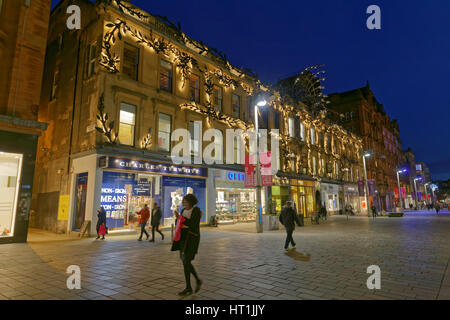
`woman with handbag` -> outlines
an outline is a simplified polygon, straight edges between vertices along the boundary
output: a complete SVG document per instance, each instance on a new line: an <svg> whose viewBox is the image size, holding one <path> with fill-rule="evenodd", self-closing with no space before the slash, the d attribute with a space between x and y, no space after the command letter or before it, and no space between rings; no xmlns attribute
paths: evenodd
<svg viewBox="0 0 450 320"><path fill-rule="evenodd" d="M196 205L198 202L197 198L192 194L188 194L183 197L182 204L183 208L181 214L176 211L174 211L177 221L177 229L180 233L175 235L171 251L180 251L180 257L183 264L186 284L186 288L182 291L178 293L181 296L186 296L193 293L190 280L190 275L193 274L196 280L196 286L195 293L200 290L202 283L195 269L192 264L192 261L197 253L200 240L200 220L202 215L202 211Z"/></svg>
<svg viewBox="0 0 450 320"><path fill-rule="evenodd" d="M105 237L104 237L107 232L106 225L106 212L104 208L102 207L100 207L97 212L98 212L98 216L97 214L98 219L96 227L97 234L97 238L95 239L99 239L101 235L102 236L102 240L105 240Z"/></svg>

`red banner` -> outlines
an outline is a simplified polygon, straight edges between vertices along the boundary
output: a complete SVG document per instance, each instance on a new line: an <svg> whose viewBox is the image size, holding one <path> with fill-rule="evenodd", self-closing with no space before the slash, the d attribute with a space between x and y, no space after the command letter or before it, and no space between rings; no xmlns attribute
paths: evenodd
<svg viewBox="0 0 450 320"><path fill-rule="evenodd" d="M397 199L399 198L398 188L394 188L394 198Z"/></svg>
<svg viewBox="0 0 450 320"><path fill-rule="evenodd" d="M245 188L252 188L256 186L255 166L252 162L254 155L249 156L251 155L246 154L245 159Z"/></svg>
<svg viewBox="0 0 450 320"><path fill-rule="evenodd" d="M401 186L401 191L402 199L406 199L407 197L406 192L406 188L402 187Z"/></svg>

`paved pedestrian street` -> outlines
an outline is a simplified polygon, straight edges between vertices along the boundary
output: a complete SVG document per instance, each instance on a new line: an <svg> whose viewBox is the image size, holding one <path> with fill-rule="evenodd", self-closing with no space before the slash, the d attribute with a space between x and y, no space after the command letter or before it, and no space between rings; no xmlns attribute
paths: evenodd
<svg viewBox="0 0 450 320"><path fill-rule="evenodd" d="M283 249L285 234L283 230L255 234L253 224L240 224L216 228L202 227L199 253L193 263L204 282L201 292L183 299L202 300L228 300L355 299L450 299L450 272L448 267L450 255L450 212L444 211L438 216L434 213L424 211L408 213L402 218L379 217L374 220L365 217L334 216L322 225L309 225L296 229L294 236L297 246L296 250L285 253ZM170 252L170 234L166 231L166 240L153 243L136 241L138 235L110 236L104 242L90 238L81 240L64 236L31 234L29 244L9 244L0 246L0 299L136 299L145 300L168 299L181 299L176 294L184 288L184 276L178 253ZM81 267L81 290L68 290L66 283L68 276L66 270L71 264ZM381 290L368 290L366 283L368 278L367 267L377 265L381 270Z"/></svg>

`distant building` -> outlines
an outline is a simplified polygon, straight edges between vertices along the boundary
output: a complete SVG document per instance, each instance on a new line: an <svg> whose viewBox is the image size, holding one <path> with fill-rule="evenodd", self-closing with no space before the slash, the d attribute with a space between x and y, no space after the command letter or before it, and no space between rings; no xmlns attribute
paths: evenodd
<svg viewBox="0 0 450 320"><path fill-rule="evenodd" d="M391 120L385 111L383 105L378 102L367 81L367 86L346 92L329 94L330 105L329 103L330 115L334 121L343 126L343 127L361 137L363 141L363 147L365 151L371 151L373 155L367 159L367 179L375 182L375 191L371 196L379 210L391 210L396 206L394 190L398 189L396 170L401 164L403 159L399 127L396 120Z"/></svg>
<svg viewBox="0 0 450 320"><path fill-rule="evenodd" d="M33 181L38 138L48 125L38 121L38 109L44 63L51 0L20 1L16 0L0 1L0 59L1 63L0 82L0 243L21 242L26 241L32 195Z"/></svg>

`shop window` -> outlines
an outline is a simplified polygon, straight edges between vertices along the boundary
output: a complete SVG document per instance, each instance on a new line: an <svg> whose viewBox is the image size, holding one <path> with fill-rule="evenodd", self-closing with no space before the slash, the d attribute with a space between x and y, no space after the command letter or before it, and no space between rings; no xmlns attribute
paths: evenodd
<svg viewBox="0 0 450 320"><path fill-rule="evenodd" d="M170 93L172 93L173 72L173 68L172 63L168 62L164 60L161 60L160 65L160 89L166 91Z"/></svg>
<svg viewBox="0 0 450 320"><path fill-rule="evenodd" d="M134 146L135 142L135 135L136 113L136 107L137 106L125 103L121 103L120 108L120 113L119 136L119 140L121 144L125 145Z"/></svg>
<svg viewBox="0 0 450 320"><path fill-rule="evenodd" d="M21 154L16 154L0 152L0 238L5 237L14 237L14 229L18 194L20 183L19 184L20 179L23 155Z"/></svg>
<svg viewBox="0 0 450 320"><path fill-rule="evenodd" d="M190 87L190 100L195 102L198 103L200 102L200 80L198 76L193 74L191 74L189 79Z"/></svg>
<svg viewBox="0 0 450 320"><path fill-rule="evenodd" d="M158 128L158 150L164 152L170 152L170 146L171 124L171 116L163 113L159 113Z"/></svg>
<svg viewBox="0 0 450 320"><path fill-rule="evenodd" d="M220 224L221 223L246 222L255 220L256 214L256 194L254 190L242 188L232 188L226 187L226 183L218 182L225 187L217 187L216 190L216 216Z"/></svg>
<svg viewBox="0 0 450 320"><path fill-rule="evenodd" d="M87 68L86 75L87 77L91 77L94 73L95 68L95 64L97 60L96 53L96 45L94 44L90 45L89 45L87 49Z"/></svg>
<svg viewBox="0 0 450 320"><path fill-rule="evenodd" d="M232 95L233 113L233 117L239 119L240 119L240 96L239 96L235 94Z"/></svg>
<svg viewBox="0 0 450 320"><path fill-rule="evenodd" d="M213 95L214 100L213 102L215 110L222 112L222 88L218 86L214 86L214 90Z"/></svg>
<svg viewBox="0 0 450 320"><path fill-rule="evenodd" d="M288 120L288 124L289 136L291 137L295 137L294 118L293 120L293 118L289 118Z"/></svg>
<svg viewBox="0 0 450 320"><path fill-rule="evenodd" d="M199 151L199 147L200 141L196 140L195 137L199 137L201 140L201 122L197 121L190 121L189 126L189 128L191 139L190 143L191 147L191 154L194 155L198 155Z"/></svg>
<svg viewBox="0 0 450 320"><path fill-rule="evenodd" d="M125 42L124 47L122 73L134 80L138 80L139 58L139 48L133 46L126 43Z"/></svg>
<svg viewBox="0 0 450 320"><path fill-rule="evenodd" d="M315 145L315 130L314 128L310 128L310 134L311 144L314 145Z"/></svg>

